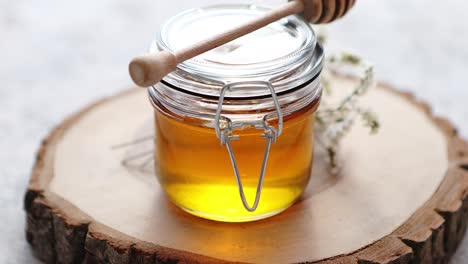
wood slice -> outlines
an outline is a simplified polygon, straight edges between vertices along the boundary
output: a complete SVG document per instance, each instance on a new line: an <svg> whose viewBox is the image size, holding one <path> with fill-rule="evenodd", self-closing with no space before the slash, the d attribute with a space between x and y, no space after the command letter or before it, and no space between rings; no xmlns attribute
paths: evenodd
<svg viewBox="0 0 468 264"><path fill-rule="evenodd" d="M409 94L398 92L384 85L380 85L363 98L363 103L369 105L381 119L382 129L376 136L369 136L367 130L357 124L343 142L339 155L344 162L339 175L334 177L327 173L323 153L317 150L312 179L304 195L294 206L279 215L255 222L234 224L215 222L194 217L171 205L163 195L150 166L144 166L150 156L137 157L136 154L152 151L152 140L144 141L124 148L112 149L115 145L152 134L152 109L147 102L146 91L135 89L96 103L65 121L45 139L39 151L25 199L25 209L27 213L27 238L37 256L47 263L219 263L229 262L282 263L312 262L337 263L446 263L464 236L468 215L468 144L461 139L448 121L432 116L427 105L416 100ZM354 80L336 76L335 83L344 89L355 84Z"/></svg>

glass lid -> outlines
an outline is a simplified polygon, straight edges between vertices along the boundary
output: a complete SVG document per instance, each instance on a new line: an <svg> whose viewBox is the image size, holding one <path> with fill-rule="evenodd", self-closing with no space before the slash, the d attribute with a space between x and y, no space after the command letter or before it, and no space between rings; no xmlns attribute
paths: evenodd
<svg viewBox="0 0 468 264"><path fill-rule="evenodd" d="M298 16L289 16L240 38L179 64L176 71L165 77L163 81L182 89L201 94L219 95L219 90L224 83L251 81L271 81L277 91L292 88L287 86L297 86L300 77L308 73L308 79L315 77L310 75L311 71L315 69L316 75L320 72L323 53L317 44L315 35L309 24ZM157 41L153 43L151 51L164 50L169 50L174 52L194 43L204 40L214 35L225 31L255 18L270 10L269 8L250 5L221 5L189 10L173 17L164 24ZM251 91L244 95L240 94L234 95L239 97L265 93L265 90ZM302 83L308 80L303 79Z"/></svg>

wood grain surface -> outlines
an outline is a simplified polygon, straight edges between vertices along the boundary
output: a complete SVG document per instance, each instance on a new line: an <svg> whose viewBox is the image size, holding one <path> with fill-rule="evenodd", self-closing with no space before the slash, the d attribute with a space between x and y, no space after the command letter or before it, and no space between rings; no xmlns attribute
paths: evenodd
<svg viewBox="0 0 468 264"><path fill-rule="evenodd" d="M419 102L410 95L396 92L383 84L366 99L367 104L377 103L376 111L384 120L382 133L370 140L357 128L343 144L342 154L346 161L340 177L336 178L321 173L321 164L316 164L313 179L302 200L284 213L263 221L236 225L212 222L187 215L171 205L160 195L154 178L148 178L146 173L136 175L118 174L125 169L112 169L122 156L115 154L106 155L110 142L141 134L141 128L151 126L144 118L139 120L139 127L130 125L121 131L107 130L109 142L95 141L103 136L102 129L122 120L130 120L123 115L106 123L102 118L115 111L117 106L123 106L144 99L144 93L132 91L113 98L98 102L67 120L54 130L44 142L38 155L25 202L28 219L27 237L39 257L47 262L70 263L84 261L88 263L171 263L175 261L207 263L236 262L282 263L287 262L364 263L446 263L454 251L466 230L467 210L466 195L468 187L468 144L459 137L449 121L431 116L428 105ZM83 146L76 148L82 142L93 143L94 150L90 152ZM146 111L151 121L151 110L139 105L135 111ZM352 80L342 79L337 82L343 86L352 85ZM95 167L69 167L83 165L94 161ZM365 139L369 146L357 147ZM96 119L104 121L90 127ZM114 173L103 176L105 169ZM98 164L95 157L101 157ZM376 158L368 163L370 157Z"/></svg>

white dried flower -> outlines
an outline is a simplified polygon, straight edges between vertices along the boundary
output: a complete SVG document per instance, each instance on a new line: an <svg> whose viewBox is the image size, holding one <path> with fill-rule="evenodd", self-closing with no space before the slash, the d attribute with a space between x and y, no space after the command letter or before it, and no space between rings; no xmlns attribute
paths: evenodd
<svg viewBox="0 0 468 264"><path fill-rule="evenodd" d="M315 123L316 142L327 151L329 159L330 167L332 173L337 173L339 165L336 156L340 141L350 130L356 119L359 117L363 120L363 125L370 128L370 133L373 134L377 133L379 126L378 118L371 110L365 109L359 105L359 97L363 96L373 86L374 80L374 74L373 67L364 62L359 56L348 52L332 55L327 58L322 77L322 81L324 89L321 105L316 114ZM345 68L349 70L350 66L353 71L361 70L363 73L357 86L352 89L350 93L342 98L336 103L329 102L330 95L333 93L331 86L333 73L341 70Z"/></svg>

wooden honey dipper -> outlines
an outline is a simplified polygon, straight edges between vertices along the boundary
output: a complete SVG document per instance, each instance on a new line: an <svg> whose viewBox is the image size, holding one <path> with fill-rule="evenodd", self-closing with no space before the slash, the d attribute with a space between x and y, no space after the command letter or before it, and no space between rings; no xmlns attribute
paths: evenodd
<svg viewBox="0 0 468 264"><path fill-rule="evenodd" d="M294 0L287 3L276 9L272 10L264 15L232 29L174 52L165 50L156 53L139 56L133 59L129 65L129 72L132 79L138 86L147 87L156 84L165 76L171 72L176 70L177 64L183 62L252 32L261 28L273 22L290 15L299 14L312 23L317 24L330 22L341 17L345 14L352 8L356 0Z"/></svg>

